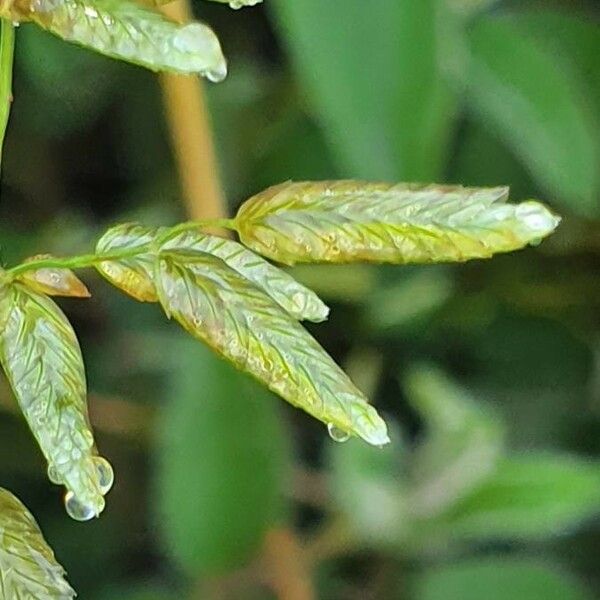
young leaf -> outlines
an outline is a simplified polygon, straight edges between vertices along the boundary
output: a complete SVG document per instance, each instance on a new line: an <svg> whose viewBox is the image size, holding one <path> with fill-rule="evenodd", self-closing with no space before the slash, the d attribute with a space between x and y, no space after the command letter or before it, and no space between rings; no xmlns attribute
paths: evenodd
<svg viewBox="0 0 600 600"><path fill-rule="evenodd" d="M17 3L11 9L0 10L0 16L20 21L32 21L64 40L82 45L99 53L140 65L155 71L167 71L183 73L198 73L215 82L223 80L227 73L227 66L217 37L207 25L197 22L181 25L169 20L158 12L127 0L30 0L26 8L18 8Z"/></svg>
<svg viewBox="0 0 600 600"><path fill-rule="evenodd" d="M343 372L310 335L266 294L221 260L212 255L188 248L189 237L185 234L169 241L161 248L157 268L156 282L160 300L168 316L173 317L192 335L206 343L240 369L249 373L292 404L301 408L318 419L345 432L361 437L369 443L380 445L389 442L385 423Z"/></svg>
<svg viewBox="0 0 600 600"><path fill-rule="evenodd" d="M63 268L42 268L24 272L18 279L31 289L40 293L55 296L86 298L90 297L90 293L86 287L71 270ZM38 255L26 260L25 262L41 259L51 258L51 255Z"/></svg>
<svg viewBox="0 0 600 600"><path fill-rule="evenodd" d="M47 297L27 288L19 283L0 288L0 313L2 320L0 331L0 361L21 409L48 463L48 476L52 482L66 486L65 504L68 514L78 520L87 520L101 513L105 505L104 496L112 486L112 469L106 460L97 456L87 414L84 366L78 342L72 327L60 309Z"/></svg>
<svg viewBox="0 0 600 600"><path fill-rule="evenodd" d="M515 205L506 203L508 188L466 188L458 186L371 183L355 181L321 182L289 182L272 187L246 201L241 207L236 218L237 226L242 242L257 252L277 261L290 265L299 262L345 262L360 261L400 263L421 263L463 261L475 258L486 258L495 253L512 251L538 241L552 232L560 221L541 203L530 201Z"/></svg>
<svg viewBox="0 0 600 600"><path fill-rule="evenodd" d="M324 321L329 313L329 309L318 297L315 293L298 282L288 274L237 243L220 237L190 232L178 237L177 245L194 251L213 255L221 259L230 267L257 287L261 289L286 311L299 320L308 320L316 322Z"/></svg>
<svg viewBox="0 0 600 600"><path fill-rule="evenodd" d="M96 253L101 256L120 251L132 251L132 256L115 260L104 261L98 264L96 268L108 281L137 300L144 302L157 302L158 299L153 281L154 257L141 249L154 242L157 230L130 223L115 226L107 231L99 240L96 247Z"/></svg>
<svg viewBox="0 0 600 600"><path fill-rule="evenodd" d="M0 592L4 600L70 600L77 595L66 581L64 569L57 561L52 550L46 542L34 518L20 501L7 490L0 488Z"/></svg>

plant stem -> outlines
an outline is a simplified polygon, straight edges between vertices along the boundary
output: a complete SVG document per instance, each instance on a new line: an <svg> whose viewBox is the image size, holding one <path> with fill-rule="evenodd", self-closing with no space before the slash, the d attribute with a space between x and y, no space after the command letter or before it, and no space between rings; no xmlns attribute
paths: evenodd
<svg viewBox="0 0 600 600"><path fill-rule="evenodd" d="M225 202L220 183L209 115L207 110L202 81L193 76L179 75L165 73L160 75L160 79L167 119L171 133L173 148L177 162L187 214L193 219L222 218L227 214ZM162 7L163 13L176 22L189 22L192 18L190 4L185 0L180 0Z"/></svg>
<svg viewBox="0 0 600 600"><path fill-rule="evenodd" d="M92 267L102 262L113 260L117 260L155 251L156 247L174 235L185 231L206 228L212 229L217 228L235 229L235 221L231 219L207 219L200 221L188 221L167 229L164 233L151 243L131 249L126 249L100 254L91 254L68 257L46 257L24 262L2 273L2 281L10 281L28 271L46 268L63 268L72 269Z"/></svg>
<svg viewBox="0 0 600 600"><path fill-rule="evenodd" d="M1 165L3 144L10 112L10 107L12 100L12 78L14 55L14 26L11 21L2 18L0 21L0 163Z"/></svg>

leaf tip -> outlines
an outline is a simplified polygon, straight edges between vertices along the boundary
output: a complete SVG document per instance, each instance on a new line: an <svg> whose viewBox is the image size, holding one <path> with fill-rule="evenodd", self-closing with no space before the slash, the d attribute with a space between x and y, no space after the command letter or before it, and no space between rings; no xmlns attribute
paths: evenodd
<svg viewBox="0 0 600 600"><path fill-rule="evenodd" d="M562 219L543 204L534 200L529 200L519 204L515 210L515 217L517 221L523 229L525 234L534 242L539 239L546 237L555 231Z"/></svg>

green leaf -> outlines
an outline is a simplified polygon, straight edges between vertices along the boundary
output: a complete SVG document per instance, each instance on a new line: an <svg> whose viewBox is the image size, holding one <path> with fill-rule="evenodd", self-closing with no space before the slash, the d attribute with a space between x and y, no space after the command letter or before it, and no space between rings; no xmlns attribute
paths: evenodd
<svg viewBox="0 0 600 600"><path fill-rule="evenodd" d="M280 422L270 395L266 390L195 342L186 339L175 348L180 361L172 383L170 401L157 424L161 447L158 481L160 521L163 525L163 534L175 558L192 576L215 574L241 566L254 556L260 548L267 529L276 525L281 511L282 496L289 459Z"/></svg>
<svg viewBox="0 0 600 600"><path fill-rule="evenodd" d="M41 268L24 272L18 279L31 289L37 292L53 296L62 296L69 297L86 298L90 297L90 293L86 287L76 276L71 270L63 268ZM25 260L28 262L36 260L51 259L51 255L38 255Z"/></svg>
<svg viewBox="0 0 600 600"><path fill-rule="evenodd" d="M508 188L466 188L458 186L371 183L356 181L332 182L289 182L272 187L246 201L237 213L236 221L241 241L258 253L285 264L301 262L346 262L359 261L405 263L422 263L460 261L476 258L486 258L497 252L508 252L538 241L552 232L560 221L541 203L530 201L515 205L506 203Z"/></svg>
<svg viewBox="0 0 600 600"><path fill-rule="evenodd" d="M525 34L533 37L559 60L569 60L571 68L575 69L584 84L586 96L591 93L590 99L595 102L596 120L600 112L600 78L594 76L600 68L600 29L595 15L575 10L571 11L546 9L540 7L532 8L525 7L499 15L502 20L506 20Z"/></svg>
<svg viewBox="0 0 600 600"><path fill-rule="evenodd" d="M559 565L546 564L522 557L517 558L489 557L460 562L431 569L418 577L413 587L415 592L411 597L417 600L491 600L586 600L590 597L575 578L563 572Z"/></svg>
<svg viewBox="0 0 600 600"><path fill-rule="evenodd" d="M178 245L193 251L212 255L219 258L248 281L265 292L269 296L282 308L291 315L300 320L308 320L316 322L324 321L328 317L329 309L318 297L313 291L305 287L284 271L272 265L261 257L243 247L241 244L220 237L195 233L184 234L178 238Z"/></svg>
<svg viewBox="0 0 600 600"><path fill-rule="evenodd" d="M64 569L56 560L52 550L45 541L36 521L23 504L7 490L0 488L0 592L4 600L70 600L77 595L65 579Z"/></svg>
<svg viewBox="0 0 600 600"><path fill-rule="evenodd" d="M474 492L455 505L444 517L440 526L452 539L480 539L541 538L565 532L600 512L600 467L595 463L562 454L536 454L532 453L503 460L498 466L497 471Z"/></svg>
<svg viewBox="0 0 600 600"><path fill-rule="evenodd" d="M388 442L385 424L362 394L312 337L268 296L220 259L212 255L191 249L189 232L174 237L161 247L156 279L159 298L168 316L173 317L190 333L224 356L240 369L249 373L293 405L301 408L318 419L345 432L361 437L370 443L380 445Z"/></svg>
<svg viewBox="0 0 600 600"><path fill-rule="evenodd" d="M329 461L331 469L331 489L335 499L335 504L342 512L354 534L370 545L388 547L398 546L406 537L410 528L409 511L406 495L405 479L402 472L402 459L405 451L397 429L390 427L390 436L393 443L383 448L373 448L352 440L342 444L336 444L331 447L329 453Z"/></svg>
<svg viewBox="0 0 600 600"><path fill-rule="evenodd" d="M434 367L420 366L411 368L405 378L409 401L424 419L425 431L422 441L411 460L414 489L412 493L413 513L421 518L439 514L460 500L489 477L497 465L503 446L503 428L501 423L484 409L474 398Z"/></svg>
<svg viewBox="0 0 600 600"><path fill-rule="evenodd" d="M16 283L0 288L0 361L21 409L48 463L48 476L52 482L66 486L65 506L69 515L78 520L87 520L102 513L105 505L104 496L112 485L112 470L107 461L97 455L87 413L84 366L78 342L72 327L60 309L49 298Z"/></svg>
<svg viewBox="0 0 600 600"><path fill-rule="evenodd" d="M586 103L584 89L576 71L567 60L549 52L531 36L527 36L517 25L507 20L489 18L478 21L470 33L471 58L466 77L466 98L474 109L521 158L535 178L550 191L556 194L565 206L584 215L592 215L597 212L600 183L597 167L600 156L596 122Z"/></svg>
<svg viewBox="0 0 600 600"><path fill-rule="evenodd" d="M111 57L140 65L155 71L169 71L181 73L198 73L215 82L223 80L227 73L227 66L217 37L207 25L197 22L181 25L169 20L160 13L129 0L33 0L24 10L16 6L0 10L0 16L20 21L32 21L44 29L67 41L75 43Z"/></svg>
<svg viewBox="0 0 600 600"><path fill-rule="evenodd" d="M393 277L383 275L380 284L370 290L364 311L363 320L368 330L382 336L394 336L400 333L421 332L423 327L427 327L431 321L432 316L451 298L454 291L454 279L445 267L422 269L418 267L411 269L397 270Z"/></svg>
<svg viewBox="0 0 600 600"><path fill-rule="evenodd" d="M424 180L436 179L441 175L451 135L456 106L454 96L444 80L441 63L449 54L446 50L454 34L447 26L450 16L447 3L443 0L380 0L366 4L363 0L346 0L342 3L319 0L271 0L292 55L343 172L366 178Z"/></svg>
<svg viewBox="0 0 600 600"><path fill-rule="evenodd" d="M575 578L563 572L560 566L533 561L522 557L516 558L490 557L462 562L432 569L419 576L414 584L412 597L416 600L490 600L586 600L590 598Z"/></svg>
<svg viewBox="0 0 600 600"><path fill-rule="evenodd" d="M155 257L147 251L147 247L155 240L157 229L147 228L135 223L129 223L116 226L108 230L99 240L96 247L96 253L101 256L123 251L131 251L132 256L115 260L100 262L95 268L111 283L137 300L144 302L157 302L158 298L153 280L153 276Z"/></svg>

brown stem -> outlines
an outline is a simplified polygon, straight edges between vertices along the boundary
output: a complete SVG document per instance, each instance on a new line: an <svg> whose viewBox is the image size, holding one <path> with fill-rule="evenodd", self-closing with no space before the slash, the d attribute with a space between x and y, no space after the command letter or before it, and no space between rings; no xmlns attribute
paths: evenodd
<svg viewBox="0 0 600 600"><path fill-rule="evenodd" d="M307 569L304 563L302 552L295 536L291 530L283 528L271 530L266 536L263 553L270 584L280 600L312 600L316 598Z"/></svg>
<svg viewBox="0 0 600 600"><path fill-rule="evenodd" d="M174 152L178 166L182 189L188 215L193 220L220 218L226 217L226 207L219 179L218 169L209 116L207 110L202 81L194 76L167 74L161 74L160 79L167 119L171 134ZM188 0L180 0L166 5L162 9L165 15L177 22L189 22L192 18L191 8Z"/></svg>

